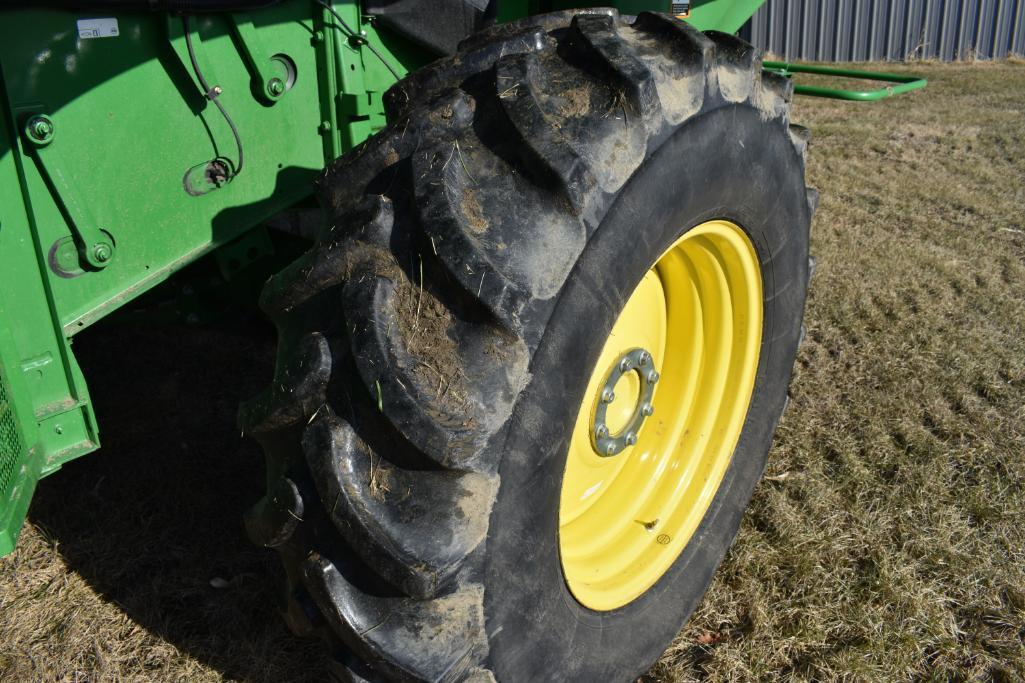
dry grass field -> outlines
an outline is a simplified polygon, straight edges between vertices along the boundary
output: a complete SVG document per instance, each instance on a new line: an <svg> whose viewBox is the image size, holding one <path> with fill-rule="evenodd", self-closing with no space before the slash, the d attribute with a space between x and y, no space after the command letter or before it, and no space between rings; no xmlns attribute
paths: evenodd
<svg viewBox="0 0 1025 683"><path fill-rule="evenodd" d="M1022 680L1025 675L1025 63L909 66L930 78L929 89L874 105L798 99L793 118L814 130L809 177L823 193L812 242L818 265L807 312L808 335L798 359L790 406L738 540L695 616L647 677L652 681L727 680ZM271 373L274 337L260 322L232 320L203 329L105 327L91 331L75 341L103 429L104 449L42 482L16 553L0 561L0 680L318 681L326 664L319 646L292 637L275 614L276 557L246 544L238 512L262 494L261 454L232 426L237 400L254 393Z"/></svg>

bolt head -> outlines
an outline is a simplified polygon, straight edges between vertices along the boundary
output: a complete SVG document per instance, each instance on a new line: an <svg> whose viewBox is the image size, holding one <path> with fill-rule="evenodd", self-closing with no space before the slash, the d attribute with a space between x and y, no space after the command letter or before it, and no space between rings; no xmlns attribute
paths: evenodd
<svg viewBox="0 0 1025 683"><path fill-rule="evenodd" d="M29 120L26 129L31 139L36 142L42 143L49 142L54 133L54 125L51 119L45 116L39 115Z"/></svg>
<svg viewBox="0 0 1025 683"><path fill-rule="evenodd" d="M652 404L648 403L642 404L641 410L642 414L647 417L652 415L654 411Z"/></svg>
<svg viewBox="0 0 1025 683"><path fill-rule="evenodd" d="M613 402L615 399L615 393L610 389L606 388L602 393L601 398L602 402L607 404Z"/></svg>
<svg viewBox="0 0 1025 683"><path fill-rule="evenodd" d="M647 379L649 383L653 384L657 383L660 378L659 372L652 370L647 373Z"/></svg>
<svg viewBox="0 0 1025 683"><path fill-rule="evenodd" d="M627 358L625 358L620 361L619 368L622 373L626 373L630 370L632 366L630 360Z"/></svg>
<svg viewBox="0 0 1025 683"><path fill-rule="evenodd" d="M615 444L610 442L606 447L605 451L607 455L612 455L616 454L616 449Z"/></svg>
<svg viewBox="0 0 1025 683"><path fill-rule="evenodd" d="M608 437L608 428L604 425L600 425L596 428L595 433L596 437L600 439Z"/></svg>
<svg viewBox="0 0 1025 683"><path fill-rule="evenodd" d="M631 446L635 445L637 442L637 436L635 432L629 432L626 436L626 443Z"/></svg>
<svg viewBox="0 0 1025 683"><path fill-rule="evenodd" d="M266 85L269 93L274 96L281 96L285 91L285 83L279 78L271 78Z"/></svg>
<svg viewBox="0 0 1025 683"><path fill-rule="evenodd" d="M641 352L643 353L639 354L638 361L641 366L645 365L649 362L651 358L650 354L646 352Z"/></svg>
<svg viewBox="0 0 1025 683"><path fill-rule="evenodd" d="M103 244L94 245L93 252L93 256L97 262L108 262L112 256L112 251L109 245Z"/></svg>

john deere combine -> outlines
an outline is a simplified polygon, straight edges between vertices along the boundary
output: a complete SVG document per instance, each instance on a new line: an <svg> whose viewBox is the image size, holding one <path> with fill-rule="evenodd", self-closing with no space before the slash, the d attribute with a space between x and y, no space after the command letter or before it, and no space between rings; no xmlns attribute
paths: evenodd
<svg viewBox="0 0 1025 683"><path fill-rule="evenodd" d="M282 612L295 632L321 635L332 645L343 680L627 681L651 665L699 601L733 538L765 462L797 350L809 277L808 234L817 194L804 186L807 130L791 124L789 66L763 65L757 51L733 35L762 0L624 1L615 9L573 9L571 2L527 0L43 0L0 11L0 553L11 552L38 479L100 446L99 430L71 344L75 335L202 258L214 259L227 280L270 252L305 251L266 282L258 302L280 331L277 371L266 391L240 407L240 426L266 449L267 495L244 514L252 540L279 552L287 570Z"/></svg>

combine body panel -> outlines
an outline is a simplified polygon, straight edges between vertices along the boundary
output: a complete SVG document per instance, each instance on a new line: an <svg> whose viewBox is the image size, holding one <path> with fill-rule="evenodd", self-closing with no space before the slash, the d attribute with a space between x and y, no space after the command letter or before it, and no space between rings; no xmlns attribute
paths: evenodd
<svg viewBox="0 0 1025 683"><path fill-rule="evenodd" d="M231 127L205 94L190 59L182 18L164 13L38 10L4 11L0 35L3 123L0 133L0 366L3 378L0 404L0 554L11 551L36 479L99 447L98 427L70 344L73 336L206 254L231 244L239 266L266 253L267 237L252 230L265 219L311 196L313 179L327 164L384 125L381 94L395 79L381 59L353 43L323 6L294 0L252 13L202 15L191 18L193 52L205 81L223 91L219 98L239 133L245 164L236 177L226 181L220 163L232 172L239 159ZM351 26L359 26L387 62L400 73L430 58L423 51L396 38L378 37L374 24L363 20L354 3L338 3L334 9Z"/></svg>

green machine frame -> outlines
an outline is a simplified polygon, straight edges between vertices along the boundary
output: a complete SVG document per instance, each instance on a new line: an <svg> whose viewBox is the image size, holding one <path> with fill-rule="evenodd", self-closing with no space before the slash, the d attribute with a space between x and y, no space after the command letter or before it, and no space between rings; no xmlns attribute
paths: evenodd
<svg viewBox="0 0 1025 683"><path fill-rule="evenodd" d="M381 95L399 77L434 57L365 16L356 0L288 0L259 11L179 16L153 12L75 12L35 9L0 11L0 556L12 551L38 479L99 447L99 430L84 377L73 354L73 336L209 253L245 261L271 249L263 221L310 198L313 178L331 161L386 125ZM699 28L735 32L765 0L707 0L692 3L689 20ZM498 20L591 3L531 0L503 0ZM625 14L684 5L661 0L628 0L614 4Z"/></svg>

